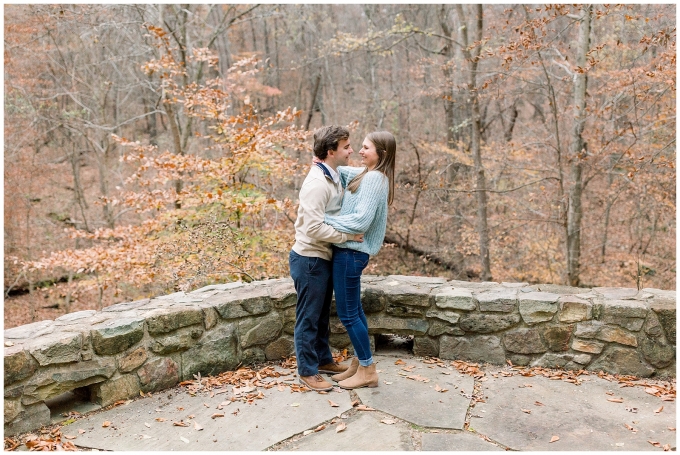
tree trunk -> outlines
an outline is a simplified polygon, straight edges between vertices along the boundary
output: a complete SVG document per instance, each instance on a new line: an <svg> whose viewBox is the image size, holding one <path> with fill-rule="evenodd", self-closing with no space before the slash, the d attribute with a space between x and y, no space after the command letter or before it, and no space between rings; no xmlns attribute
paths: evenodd
<svg viewBox="0 0 680 455"><path fill-rule="evenodd" d="M312 91L312 97L309 110L308 116L305 125L305 130L309 130L310 125L314 111L314 109L317 103L317 98L321 80L321 74L319 73L316 78L313 90Z"/></svg>
<svg viewBox="0 0 680 455"><path fill-rule="evenodd" d="M570 286L578 286L580 282L580 260L582 208L583 178L583 160L586 145L582 137L586 115L585 109L586 105L587 73L576 73L574 87L574 101L575 111L571 145L570 149L572 186L569 192L569 203L567 217L567 262L568 278ZM585 68L587 56L589 50L590 38L591 5L584 5L580 23L576 63L578 67Z"/></svg>
<svg viewBox="0 0 680 455"><path fill-rule="evenodd" d="M487 215L488 198L486 191L486 184L481 152L481 118L476 83L476 76L478 65L478 60L481 49L479 45L471 51L468 48L467 23L462 5L455 5L461 22L461 42L464 47L463 51L468 63L468 104L471 110L471 149L473 156L476 180L477 224L477 229L479 237L479 243L481 266L481 280L486 281L491 281L492 277L490 269L489 237ZM483 24L483 5L471 5L475 13L476 25L474 42L480 42L482 38Z"/></svg>

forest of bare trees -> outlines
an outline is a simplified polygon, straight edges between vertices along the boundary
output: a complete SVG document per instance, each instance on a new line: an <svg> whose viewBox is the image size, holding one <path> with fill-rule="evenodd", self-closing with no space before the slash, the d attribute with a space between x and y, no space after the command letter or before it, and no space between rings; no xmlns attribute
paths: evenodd
<svg viewBox="0 0 680 455"><path fill-rule="evenodd" d="M311 161L310 131L327 123L350 125L356 150L368 131L391 130L398 142L396 196L389 213L386 244L365 273L423 274L470 280L517 281L574 285L675 288L676 17L674 5L317 5L5 5L4 272L6 327L46 317L41 308L64 312L225 281L262 279L288 275L287 254L293 241L298 187ZM12 299L30 298L15 311Z"/></svg>

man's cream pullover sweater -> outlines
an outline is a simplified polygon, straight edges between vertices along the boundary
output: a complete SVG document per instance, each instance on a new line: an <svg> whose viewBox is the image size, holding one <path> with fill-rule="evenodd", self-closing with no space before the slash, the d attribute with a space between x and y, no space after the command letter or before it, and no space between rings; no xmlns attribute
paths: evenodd
<svg viewBox="0 0 680 455"><path fill-rule="evenodd" d="M326 175L321 167L317 165L313 165L301 188L299 195L299 206L297 219L295 223L295 237L296 241L292 248L299 255L309 257L319 257L330 261L332 257L331 243L342 243L348 241L348 234L339 232L329 225L324 223L324 215L339 215L343 196L343 189L341 183L334 183L330 175Z"/></svg>

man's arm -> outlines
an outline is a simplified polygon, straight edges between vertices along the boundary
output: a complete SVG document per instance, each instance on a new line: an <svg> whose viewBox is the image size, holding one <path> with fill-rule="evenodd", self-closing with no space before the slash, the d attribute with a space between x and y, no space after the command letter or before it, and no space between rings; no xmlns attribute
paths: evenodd
<svg viewBox="0 0 680 455"><path fill-rule="evenodd" d="M316 240L332 243L343 243L351 239L349 235L338 231L329 225L324 223L325 209L328 202L331 196L329 188L323 182L316 179L312 179L304 183L300 191L300 206L303 208L302 213L307 219L303 220L303 225L307 227L307 236Z"/></svg>

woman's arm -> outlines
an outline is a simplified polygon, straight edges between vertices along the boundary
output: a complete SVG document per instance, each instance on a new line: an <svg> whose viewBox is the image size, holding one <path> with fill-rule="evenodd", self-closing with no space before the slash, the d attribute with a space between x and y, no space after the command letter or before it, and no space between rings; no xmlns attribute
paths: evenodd
<svg viewBox="0 0 680 455"><path fill-rule="evenodd" d="M335 216L325 216L324 221L338 231L352 233L364 233L371 225L375 217L379 205L387 199L389 191L385 175L379 172L370 172L363 177L359 191L359 199L357 202L357 206L352 213Z"/></svg>
<svg viewBox="0 0 680 455"><path fill-rule="evenodd" d="M347 185L353 178L364 170L364 167L339 166L338 165L337 170L340 176L342 187L346 188Z"/></svg>

